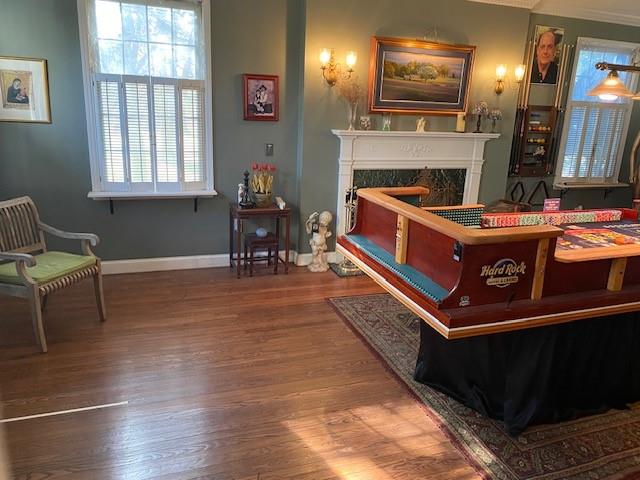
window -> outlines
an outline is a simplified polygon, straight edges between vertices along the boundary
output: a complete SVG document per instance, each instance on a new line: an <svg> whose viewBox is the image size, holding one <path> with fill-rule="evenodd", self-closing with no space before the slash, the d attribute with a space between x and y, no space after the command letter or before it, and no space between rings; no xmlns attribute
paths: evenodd
<svg viewBox="0 0 640 480"><path fill-rule="evenodd" d="M78 0L85 86L85 98L92 170L92 197L188 195L213 194L211 122L210 61L208 0Z"/></svg>
<svg viewBox="0 0 640 480"><path fill-rule="evenodd" d="M598 98L586 95L590 90L604 79L608 72L597 71L594 64L601 62L629 65L638 59L638 45L628 43L586 38L578 38L574 64L556 170L555 185L560 187L613 185L618 184L618 178L632 107L632 101L623 97L611 102L603 101ZM620 77L631 91L635 91L638 76L620 71Z"/></svg>

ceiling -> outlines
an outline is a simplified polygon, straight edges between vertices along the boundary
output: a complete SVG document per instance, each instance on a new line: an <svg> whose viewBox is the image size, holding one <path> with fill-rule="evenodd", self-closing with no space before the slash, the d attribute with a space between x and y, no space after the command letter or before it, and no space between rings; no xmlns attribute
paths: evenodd
<svg viewBox="0 0 640 480"><path fill-rule="evenodd" d="M638 0L584 0L470 0L475 2L509 6L527 9L535 13L539 13L614 23L627 25L640 26L640 8Z"/></svg>

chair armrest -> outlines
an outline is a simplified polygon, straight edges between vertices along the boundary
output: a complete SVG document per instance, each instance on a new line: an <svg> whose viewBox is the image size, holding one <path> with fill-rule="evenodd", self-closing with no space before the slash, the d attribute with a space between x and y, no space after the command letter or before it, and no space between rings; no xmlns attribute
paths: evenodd
<svg viewBox="0 0 640 480"><path fill-rule="evenodd" d="M83 233L67 232L48 225L40 221L39 220L38 224L41 229L46 232L57 237L66 239L79 240L85 240L89 242L93 246L97 246L99 242L99 238L97 235L90 233Z"/></svg>
<svg viewBox="0 0 640 480"><path fill-rule="evenodd" d="M0 252L0 260L15 261L16 263L20 262L24 263L27 267L32 267L36 265L36 260L34 256L29 254L19 253L12 253Z"/></svg>
<svg viewBox="0 0 640 480"><path fill-rule="evenodd" d="M27 272L26 267L32 267L36 265L36 260L33 255L21 253L16 253L0 252L0 261L7 260L16 262L16 270L25 285L36 285L36 283Z"/></svg>

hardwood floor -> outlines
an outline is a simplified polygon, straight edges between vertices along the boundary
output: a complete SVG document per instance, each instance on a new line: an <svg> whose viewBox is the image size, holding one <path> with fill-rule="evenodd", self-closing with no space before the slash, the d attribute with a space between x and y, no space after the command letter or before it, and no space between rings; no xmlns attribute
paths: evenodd
<svg viewBox="0 0 640 480"><path fill-rule="evenodd" d="M474 479L478 476L416 403L324 301L326 297L380 292L367 277L339 279L333 273L311 274L301 268L293 268L289 275L274 276L261 270L256 277L237 280L229 268L108 276L104 277L108 320L99 324L89 281L51 297L45 315L45 326L50 353L38 354L26 302L0 296L0 384L3 407L3 419L119 402L129 404L94 410L4 423L11 465L16 479L213 479L217 480L318 479Z"/></svg>

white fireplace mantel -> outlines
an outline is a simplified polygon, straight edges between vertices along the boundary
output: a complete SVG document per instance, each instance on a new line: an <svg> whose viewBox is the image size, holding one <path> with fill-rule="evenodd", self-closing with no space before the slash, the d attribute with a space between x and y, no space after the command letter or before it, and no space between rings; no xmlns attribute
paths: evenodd
<svg viewBox="0 0 640 480"><path fill-rule="evenodd" d="M500 134L482 133L431 132L387 131L331 130L340 139L338 191L337 208L337 232L339 236L345 232L345 204L346 190L353 185L353 170L400 169L466 169L463 199L464 204L477 203L484 156L485 143L489 140L498 138Z"/></svg>

